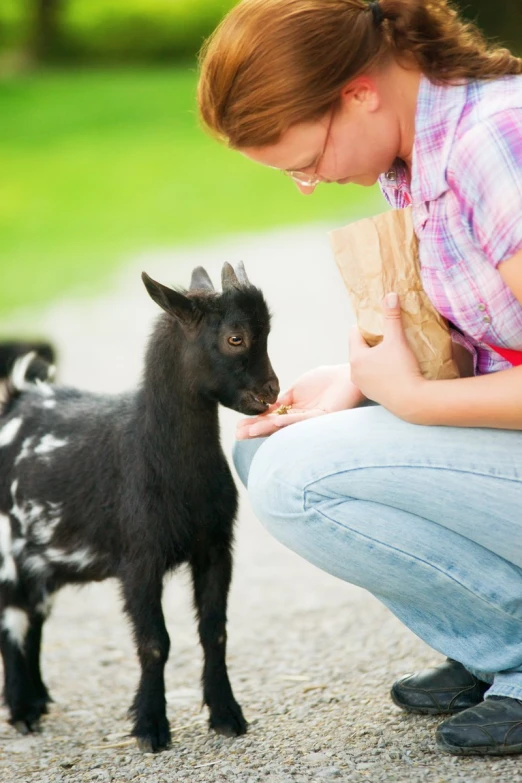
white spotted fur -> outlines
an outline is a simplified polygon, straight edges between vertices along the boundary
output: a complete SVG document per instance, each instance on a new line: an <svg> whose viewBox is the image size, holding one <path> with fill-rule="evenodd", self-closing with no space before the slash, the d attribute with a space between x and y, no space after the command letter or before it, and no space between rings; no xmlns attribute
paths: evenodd
<svg viewBox="0 0 522 783"><path fill-rule="evenodd" d="M36 611L46 619L50 614L51 610L54 600L52 596L50 596L46 593L43 598L42 601L37 604L35 608Z"/></svg>
<svg viewBox="0 0 522 783"><path fill-rule="evenodd" d="M17 359L14 363L10 377L11 383L15 390L22 391L30 386L25 377L30 364L37 355L35 351L32 351Z"/></svg>
<svg viewBox="0 0 522 783"><path fill-rule="evenodd" d="M57 548L48 548L44 554L49 561L56 564L68 565L76 567L80 571L84 569L94 562L96 561L96 556L89 551L87 547L69 553Z"/></svg>
<svg viewBox="0 0 522 783"><path fill-rule="evenodd" d="M67 439L57 439L51 432L42 437L39 443L34 449L34 454L40 456L48 454L55 450L64 446L68 443Z"/></svg>
<svg viewBox="0 0 522 783"><path fill-rule="evenodd" d="M32 575L44 577L48 575L50 569L49 567L49 563L42 554L31 554L23 561L23 571L32 574Z"/></svg>
<svg viewBox="0 0 522 783"><path fill-rule="evenodd" d="M22 424L22 418L18 417L12 419L0 429L0 447L4 447L11 444L15 439Z"/></svg>
<svg viewBox="0 0 522 783"><path fill-rule="evenodd" d="M28 458L31 454L31 449L33 444L35 440L35 436L29 436L23 440L21 450L15 460L15 465L18 465L21 460Z"/></svg>
<svg viewBox="0 0 522 783"><path fill-rule="evenodd" d="M2 629L7 632L12 642L16 644L21 648L23 647L29 626L29 619L27 613L19 608L11 607L5 609L2 615Z"/></svg>
<svg viewBox="0 0 522 783"><path fill-rule="evenodd" d="M47 545L51 540L55 530L61 521L61 514L62 504L57 504L47 503L47 509L31 524L31 530L29 535L30 539L40 545Z"/></svg>
<svg viewBox="0 0 522 783"><path fill-rule="evenodd" d="M37 356L36 352L32 351L17 359L14 364L10 376L10 380L11 384L15 390L21 392L30 389L39 391L43 396L52 397L54 394L52 387L45 381L37 379L33 382L27 381L26 376L30 364ZM55 365L50 365L48 369L48 379L53 380L55 373Z"/></svg>
<svg viewBox="0 0 522 783"><path fill-rule="evenodd" d="M18 480L14 480L11 485L11 493L13 504L9 513L19 522L23 538L27 538L40 545L47 545L51 540L55 530L61 520L62 504L48 502L44 505L34 500L21 501L17 499L18 487Z"/></svg>
<svg viewBox="0 0 522 783"><path fill-rule="evenodd" d="M11 523L9 517L0 513L0 555L1 559L0 570L0 582L9 582L16 583L17 579L17 570L13 555L12 538Z"/></svg>
<svg viewBox="0 0 522 783"><path fill-rule="evenodd" d="M34 380L34 385L39 392L44 396L49 398L54 396L54 391L52 387L46 382L39 379Z"/></svg>

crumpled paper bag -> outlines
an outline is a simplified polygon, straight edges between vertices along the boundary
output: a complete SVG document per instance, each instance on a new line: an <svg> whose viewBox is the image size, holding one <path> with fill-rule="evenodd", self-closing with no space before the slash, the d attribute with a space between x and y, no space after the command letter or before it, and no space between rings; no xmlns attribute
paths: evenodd
<svg viewBox="0 0 522 783"><path fill-rule="evenodd" d="M434 309L423 288L421 279L417 240L413 228L412 210L409 206L405 209L392 210L379 215L352 223L329 234L335 259L349 294L360 332L370 347L379 344L383 335L383 322L382 301L385 294L394 291L399 295L403 323L408 341L419 363L422 374L428 379L451 379L459 377L459 372L452 353L452 342L447 321Z"/></svg>

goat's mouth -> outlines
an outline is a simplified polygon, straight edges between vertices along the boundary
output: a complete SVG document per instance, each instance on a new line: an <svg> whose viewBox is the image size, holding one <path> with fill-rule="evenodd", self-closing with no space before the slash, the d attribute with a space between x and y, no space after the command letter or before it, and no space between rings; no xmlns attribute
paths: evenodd
<svg viewBox="0 0 522 783"><path fill-rule="evenodd" d="M241 401L239 407L240 412L246 415L258 415L267 411L270 403L269 395L257 395L252 392L247 392Z"/></svg>

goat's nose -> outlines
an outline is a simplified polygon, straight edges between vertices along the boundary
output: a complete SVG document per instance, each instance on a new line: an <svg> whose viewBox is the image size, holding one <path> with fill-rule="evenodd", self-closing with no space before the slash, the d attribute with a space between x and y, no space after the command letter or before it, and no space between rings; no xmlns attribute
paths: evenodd
<svg viewBox="0 0 522 783"><path fill-rule="evenodd" d="M263 394L267 399L268 402L272 403L276 401L280 391L280 387L278 379L275 376L267 382L263 388Z"/></svg>

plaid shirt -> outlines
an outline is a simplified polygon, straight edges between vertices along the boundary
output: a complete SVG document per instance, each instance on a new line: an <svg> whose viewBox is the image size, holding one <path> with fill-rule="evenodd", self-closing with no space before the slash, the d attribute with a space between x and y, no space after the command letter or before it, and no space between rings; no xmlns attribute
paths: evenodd
<svg viewBox="0 0 522 783"><path fill-rule="evenodd" d="M522 76L513 76L491 81L471 81L466 84L454 86L435 85L422 76L415 122L415 136L410 181L403 163L397 159L393 168L380 178L381 189L393 208L403 208L412 204L415 231L418 237L422 279L427 294L435 307L456 328L452 332L453 339L467 347L474 355L476 375L509 368L510 364L486 345L491 344L522 351L522 306L501 278L497 266L522 249Z"/></svg>

